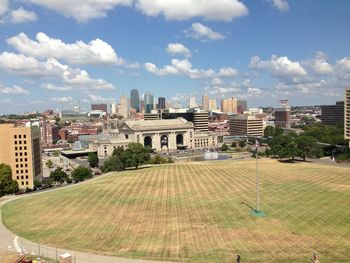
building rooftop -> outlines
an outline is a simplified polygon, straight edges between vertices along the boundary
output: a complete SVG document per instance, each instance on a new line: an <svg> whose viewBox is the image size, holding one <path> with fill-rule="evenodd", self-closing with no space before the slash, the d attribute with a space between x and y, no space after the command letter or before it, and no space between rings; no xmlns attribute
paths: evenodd
<svg viewBox="0 0 350 263"><path fill-rule="evenodd" d="M178 118L176 119L172 119L152 120L128 121L125 121L124 125L128 126L131 129L136 131L139 130L148 130L169 129L173 129L190 128L194 128L194 126L192 122L188 122L188 121L182 118ZM123 124L121 129L122 130L123 128Z"/></svg>

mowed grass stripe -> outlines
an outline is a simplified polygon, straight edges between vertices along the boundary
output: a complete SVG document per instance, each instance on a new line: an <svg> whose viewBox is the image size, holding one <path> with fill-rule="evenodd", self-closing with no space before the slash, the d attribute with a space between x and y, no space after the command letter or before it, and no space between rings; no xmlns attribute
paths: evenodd
<svg viewBox="0 0 350 263"><path fill-rule="evenodd" d="M233 262L238 253L247 262L307 262L313 250L317 250L323 262L348 262L350 253L350 213L349 209L350 191L350 176L349 169L309 163L288 164L266 159L259 159L259 167L261 198L261 209L267 213L267 217L257 218L251 216L249 208L238 203L242 200L255 207L255 159L240 161L216 161L212 162L168 164L146 169L117 173L80 185L58 191L25 198L8 204L2 209L3 217L6 225L21 236L54 246L110 255L187 262Z"/></svg>

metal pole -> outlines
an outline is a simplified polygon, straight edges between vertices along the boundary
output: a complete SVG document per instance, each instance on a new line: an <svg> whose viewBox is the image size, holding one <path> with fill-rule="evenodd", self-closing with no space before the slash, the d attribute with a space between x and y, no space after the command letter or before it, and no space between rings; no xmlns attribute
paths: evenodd
<svg viewBox="0 0 350 263"><path fill-rule="evenodd" d="M258 166L258 146L256 149L256 198L257 208L257 212L261 211L260 210L260 204L259 187L259 183Z"/></svg>

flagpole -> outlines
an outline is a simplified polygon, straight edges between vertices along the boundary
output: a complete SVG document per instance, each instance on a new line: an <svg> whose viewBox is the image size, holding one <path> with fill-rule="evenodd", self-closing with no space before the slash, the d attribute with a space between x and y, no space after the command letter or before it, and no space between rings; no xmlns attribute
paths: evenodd
<svg viewBox="0 0 350 263"><path fill-rule="evenodd" d="M260 212L260 204L259 187L259 182L258 165L258 144L256 144L256 196L257 212Z"/></svg>

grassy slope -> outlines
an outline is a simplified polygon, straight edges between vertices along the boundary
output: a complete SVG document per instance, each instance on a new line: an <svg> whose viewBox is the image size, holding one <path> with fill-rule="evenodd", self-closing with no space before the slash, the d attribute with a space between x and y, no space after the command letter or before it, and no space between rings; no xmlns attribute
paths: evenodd
<svg viewBox="0 0 350 263"><path fill-rule="evenodd" d="M239 204L241 200L253 205L255 204L255 161L234 162L230 161L175 164L115 174L80 186L18 200L7 204L2 211L4 222L8 227L21 236L38 242L61 247L119 256L198 262L233 262L236 254L240 254L246 262L308 262L314 248L318 251L323 262L348 262L350 253L350 174L349 169L313 164L281 164L273 160L261 160L259 165L261 178L262 208L268 216L264 218L255 218L249 215L249 208Z"/></svg>

